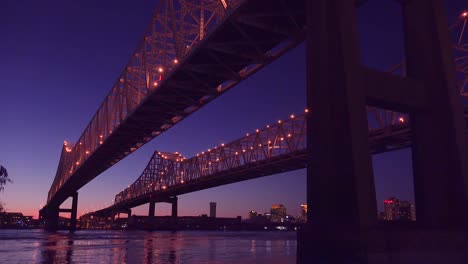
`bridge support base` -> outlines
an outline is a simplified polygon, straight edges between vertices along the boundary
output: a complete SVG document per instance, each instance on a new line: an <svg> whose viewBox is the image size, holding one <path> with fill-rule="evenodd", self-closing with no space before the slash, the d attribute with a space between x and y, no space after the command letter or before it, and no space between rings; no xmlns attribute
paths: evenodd
<svg viewBox="0 0 468 264"><path fill-rule="evenodd" d="M48 231L56 231L58 228L59 212L59 208L58 206L54 208L47 207L49 208L41 210L40 215L40 219L44 220L44 229Z"/></svg>
<svg viewBox="0 0 468 264"><path fill-rule="evenodd" d="M78 195L78 194L76 191L72 197L72 204L70 220L70 225L69 230L70 232L74 232L76 230L77 216Z"/></svg>
<svg viewBox="0 0 468 264"><path fill-rule="evenodd" d="M354 1L338 0L307 1L307 106L311 111L307 118L307 141L310 158L307 169L307 185L308 223L306 228L299 233L297 263L367 263L432 263L468 263L467 212L468 193L467 142L461 101L457 93L453 62L443 0L423 0L401 1L403 10L407 74L390 93L386 90L383 94L391 94L394 98L381 98L374 106L409 113L411 121L413 150L412 154L416 207L416 222L403 226L398 223L387 223L382 226L377 221L375 188L368 142L368 132L365 107L369 99L364 68L361 64ZM423 91L420 95L423 104L405 101L407 89L401 89L409 81L417 83Z"/></svg>
<svg viewBox="0 0 468 264"><path fill-rule="evenodd" d="M156 202L154 201L150 201L149 206L149 211L148 216L150 217L154 217L155 215L155 204Z"/></svg>
<svg viewBox="0 0 468 264"><path fill-rule="evenodd" d="M171 216L176 219L177 219L178 215L178 199L177 197L173 197L172 199L171 197Z"/></svg>
<svg viewBox="0 0 468 264"><path fill-rule="evenodd" d="M459 264L467 263L468 237L468 232L453 230L433 230L413 228L389 227L378 228L372 231L364 230L358 233L352 233L346 228L333 227L329 228L318 227L307 230L301 230L298 234L298 246L297 263L336 264L340 263L379 264L408 264L419 263L442 264L448 263Z"/></svg>

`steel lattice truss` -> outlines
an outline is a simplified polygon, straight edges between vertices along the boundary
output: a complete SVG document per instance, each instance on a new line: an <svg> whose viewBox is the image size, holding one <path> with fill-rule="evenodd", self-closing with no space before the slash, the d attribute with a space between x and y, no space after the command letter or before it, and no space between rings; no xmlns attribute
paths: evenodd
<svg viewBox="0 0 468 264"><path fill-rule="evenodd" d="M62 154L56 175L48 195L48 204L53 199L53 204L59 204L66 199L69 192L75 191L95 177L100 173L224 92L280 56L285 52L301 42L300 34L305 20L301 1L291 5L284 0L274 0L269 6L255 1L227 0L160 0L146 33L130 60L81 136L76 144L64 143Z"/></svg>
<svg viewBox="0 0 468 264"><path fill-rule="evenodd" d="M115 203L113 207L128 208L128 203L132 203L143 197L171 195L177 195L214 186L272 174L305 167L307 159L306 142L306 117L308 110L303 114L295 116L291 115L289 119L275 123L235 141L221 145L198 154L194 157L187 159L177 153L155 152L146 168L138 179L124 190L115 196ZM408 122L402 122L392 126L395 136L392 140L379 129L369 131L371 153L375 153L410 146ZM382 141L385 141L385 145L390 147L385 150L381 149ZM281 162L281 168L271 168ZM229 177L234 178L229 180L222 179Z"/></svg>
<svg viewBox="0 0 468 264"><path fill-rule="evenodd" d="M221 145L198 154L194 157L187 159L177 153L155 152L148 165L138 179L131 185L115 197L115 204L119 204L151 193L168 191L181 185L188 186L194 183L198 183L203 179L212 179L217 180L243 168L253 169L260 164L267 164L278 159L290 159L294 156L304 158L306 146L306 123L305 114L292 117L285 121L280 121L261 130L256 130L255 133L249 134L242 138L226 144Z"/></svg>
<svg viewBox="0 0 468 264"><path fill-rule="evenodd" d="M233 0L178 0L176 1L161 1L155 12L150 25L142 40L125 68L85 130L76 144L72 145L65 142L55 180L49 193L49 200L62 185L80 166L112 133L136 108L148 95L158 88L158 85L166 74L170 73L173 69L199 41L203 39L204 35L220 21L228 8L233 8L237 1ZM183 117L175 116L167 122L171 124L176 122ZM133 150L144 144L139 143L133 149ZM155 135L161 131L155 131Z"/></svg>

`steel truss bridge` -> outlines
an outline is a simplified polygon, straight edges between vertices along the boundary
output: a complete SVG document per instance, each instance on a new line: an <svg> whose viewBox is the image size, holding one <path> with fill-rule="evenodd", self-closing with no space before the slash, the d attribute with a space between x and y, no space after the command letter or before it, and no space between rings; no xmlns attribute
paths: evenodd
<svg viewBox="0 0 468 264"><path fill-rule="evenodd" d="M139 178L127 188L115 196L114 205L88 214L92 215L111 216L117 212L125 212L134 207L153 201L167 201L172 197L183 194L227 184L293 170L305 168L308 158L306 136L307 127L306 122L307 108L304 114L292 115L287 120L279 120L275 123L248 134L244 137L202 152L191 158L186 158L177 152L154 152L153 156ZM398 122L384 129L370 129L369 138L372 154L408 147L411 143L409 124L401 118ZM392 136L387 136L390 129Z"/></svg>
<svg viewBox="0 0 468 264"><path fill-rule="evenodd" d="M56 175L48 194L47 203L40 213L51 212L55 214L61 204L78 190L101 173L143 145L170 128L201 107L222 94L299 44L304 41L306 20L305 13L305 0L289 1L283 0L161 0L143 37L130 60L76 143L64 142ZM174 166L173 176L163 179L165 185L150 180L150 176L140 178L136 183L143 193L149 188L167 188L166 192L183 192L188 184L180 185L182 180L195 183L197 177L235 170L240 170L249 163L242 158L248 153L277 161L282 166L272 166L270 174L285 169L281 163L286 156L300 165L289 164L290 168L303 167L305 154L299 145L286 154L268 156L270 152L265 149L267 133L278 133L284 126L276 125L277 131L262 130L262 138L257 138L263 147L252 150L234 146L242 141L246 143L260 135L248 137L232 143L232 150L236 148L240 158L235 158L232 152L221 154L221 148L191 159L186 159L176 154L155 154L150 164L163 161ZM399 147L409 145L409 131L396 129L410 120L407 116L369 106L371 148L375 153L394 148L395 139L399 138ZM450 29L456 37L454 44L456 69L461 80L459 86L462 95L467 95L468 71L468 45L464 40L468 14L464 13ZM397 83L405 74L405 62L392 69L393 75L389 75L365 68L367 96L371 106L383 96L376 91L378 86ZM127 190L118 200L137 197L136 192ZM293 140L303 143L298 137L302 131L290 131ZM205 171L201 171L201 164L206 161L211 163ZM227 160L218 163L210 159L216 156ZM293 124L304 119L302 115L293 120L287 120ZM248 160L259 165L263 162L258 158ZM408 97L414 99L421 95L409 92ZM176 177L177 169L187 174ZM286 152L286 148L275 148L272 153L281 150ZM356 5L361 5L366 1L356 1ZM381 78L386 78L389 82L381 83ZM198 183L199 189L206 183ZM153 185L148 187L150 181Z"/></svg>

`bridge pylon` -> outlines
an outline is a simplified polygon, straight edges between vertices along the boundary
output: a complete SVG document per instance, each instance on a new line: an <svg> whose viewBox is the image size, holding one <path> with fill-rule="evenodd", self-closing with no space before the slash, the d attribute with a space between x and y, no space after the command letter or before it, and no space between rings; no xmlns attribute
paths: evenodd
<svg viewBox="0 0 468 264"><path fill-rule="evenodd" d="M307 19L306 37L307 57L307 107L311 110L307 122L307 142L310 155L307 167L307 184L308 222L306 228L299 233L297 263L468 263L468 236L466 231L468 192L467 144L462 105L456 88L455 73L443 0L423 0L401 1L403 13L407 77L403 78L365 68L361 63L359 45L355 1L339 0L306 1ZM417 221L404 226L394 223L378 223L375 189L369 146L366 105L407 113L410 117L413 141L412 154Z"/></svg>
<svg viewBox="0 0 468 264"><path fill-rule="evenodd" d="M72 232L76 231L77 219L78 192L76 192L69 198L72 198L72 206L70 209L66 209L60 208L60 205L50 205L41 209L39 213L39 217L44 223L44 229L48 231L54 231L58 230L59 226L59 213L70 213L69 227L69 231Z"/></svg>

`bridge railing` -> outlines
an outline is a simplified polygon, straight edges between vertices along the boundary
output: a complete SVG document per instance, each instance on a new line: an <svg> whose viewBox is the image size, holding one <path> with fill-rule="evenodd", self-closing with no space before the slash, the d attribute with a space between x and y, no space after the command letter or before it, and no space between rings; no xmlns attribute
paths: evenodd
<svg viewBox="0 0 468 264"><path fill-rule="evenodd" d="M160 0L145 34L128 63L75 145L64 144L63 148L70 150L62 153L55 179L50 189L48 197L48 202L60 188L100 146L104 144L110 135L118 129L120 124L126 119L149 94L157 90L166 75L171 73L193 48L211 31L215 28L226 14L235 8L240 0Z"/></svg>

